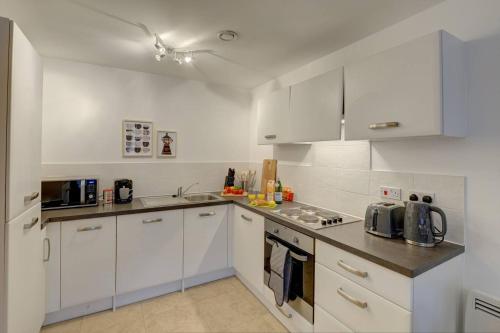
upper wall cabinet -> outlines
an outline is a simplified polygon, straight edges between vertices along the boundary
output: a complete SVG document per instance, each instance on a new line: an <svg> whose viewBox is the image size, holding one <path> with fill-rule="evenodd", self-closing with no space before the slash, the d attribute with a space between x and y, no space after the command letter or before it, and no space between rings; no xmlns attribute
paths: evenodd
<svg viewBox="0 0 500 333"><path fill-rule="evenodd" d="M291 86L290 111L290 126L291 136L295 142L306 142L336 140L340 139L341 131L341 122L343 107L343 67Z"/></svg>
<svg viewBox="0 0 500 333"><path fill-rule="evenodd" d="M375 55L345 67L345 136L347 140L369 139L378 140L385 139L436 135L462 137L466 135L466 85L464 65L463 42L443 31L438 31Z"/></svg>
<svg viewBox="0 0 500 333"><path fill-rule="evenodd" d="M259 101L258 108L258 144L297 143L340 139L340 134L343 100L343 69L339 68L289 87L273 92Z"/></svg>
<svg viewBox="0 0 500 333"><path fill-rule="evenodd" d="M271 93L258 102L258 144L267 144L286 143L290 142L289 112L290 94L290 86Z"/></svg>

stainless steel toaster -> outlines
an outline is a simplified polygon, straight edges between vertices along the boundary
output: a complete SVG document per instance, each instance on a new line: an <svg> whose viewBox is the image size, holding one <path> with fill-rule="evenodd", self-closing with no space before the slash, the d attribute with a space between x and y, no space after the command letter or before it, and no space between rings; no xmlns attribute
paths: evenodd
<svg viewBox="0 0 500 333"><path fill-rule="evenodd" d="M402 236L404 227L404 223L405 207L388 202L371 203L367 208L365 218L365 231L372 234L389 238L394 238Z"/></svg>

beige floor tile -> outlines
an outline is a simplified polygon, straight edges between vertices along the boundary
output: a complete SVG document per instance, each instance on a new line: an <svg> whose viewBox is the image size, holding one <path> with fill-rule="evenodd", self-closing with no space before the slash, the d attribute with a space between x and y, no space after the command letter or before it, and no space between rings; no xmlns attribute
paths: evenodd
<svg viewBox="0 0 500 333"><path fill-rule="evenodd" d="M117 332L129 333L136 332L140 333L144 331L144 322L141 303L138 303L118 308L115 312L111 311L106 311L90 315L83 318L81 332L84 333Z"/></svg>
<svg viewBox="0 0 500 333"><path fill-rule="evenodd" d="M115 312L107 311L87 316L83 318L49 326L43 329L41 333L155 333L178 332L263 332L278 333L287 332L283 326L238 279L232 277L188 289L185 293L177 292L120 308Z"/></svg>
<svg viewBox="0 0 500 333"><path fill-rule="evenodd" d="M142 308L145 319L152 315L154 315L171 310L175 307L188 305L193 304L194 300L185 293L177 292L159 297L142 302Z"/></svg>
<svg viewBox="0 0 500 333"><path fill-rule="evenodd" d="M42 328L41 333L80 333L82 321L81 317L76 319L70 320L46 326Z"/></svg>

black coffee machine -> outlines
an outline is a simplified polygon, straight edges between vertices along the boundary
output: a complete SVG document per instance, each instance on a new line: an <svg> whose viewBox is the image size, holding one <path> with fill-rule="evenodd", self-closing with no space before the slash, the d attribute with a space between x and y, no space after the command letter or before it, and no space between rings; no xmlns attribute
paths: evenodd
<svg viewBox="0 0 500 333"><path fill-rule="evenodd" d="M128 179L118 179L120 180L115 180L114 185L114 198L115 203L120 204L130 203L132 201L133 197L133 184L132 180Z"/></svg>

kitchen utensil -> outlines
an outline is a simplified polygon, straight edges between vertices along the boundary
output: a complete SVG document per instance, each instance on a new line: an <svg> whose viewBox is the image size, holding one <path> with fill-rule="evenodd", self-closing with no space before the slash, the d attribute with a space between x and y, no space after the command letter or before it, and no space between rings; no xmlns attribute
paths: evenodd
<svg viewBox="0 0 500 333"><path fill-rule="evenodd" d="M260 192L262 193L266 193L267 184L269 180L273 180L274 181L276 180L277 166L277 160L266 159L262 161L264 162L263 163L261 181L261 185Z"/></svg>
<svg viewBox="0 0 500 333"><path fill-rule="evenodd" d="M367 208L365 216L365 225L364 227L366 232L383 237L392 238L400 237L403 232L405 207L387 202L371 203Z"/></svg>
<svg viewBox="0 0 500 333"><path fill-rule="evenodd" d="M406 205L404 221L404 237L407 243L414 245L426 247L432 247L442 242L447 231L447 223L446 216L442 209L424 202L408 201ZM435 226L431 212L438 213L441 217L442 230L440 230Z"/></svg>

